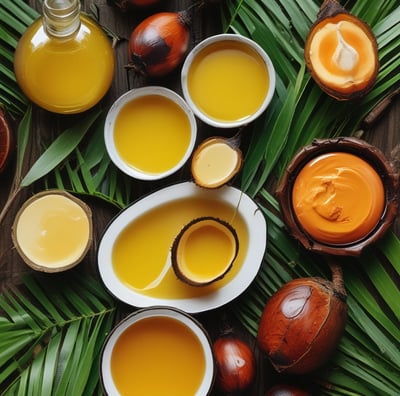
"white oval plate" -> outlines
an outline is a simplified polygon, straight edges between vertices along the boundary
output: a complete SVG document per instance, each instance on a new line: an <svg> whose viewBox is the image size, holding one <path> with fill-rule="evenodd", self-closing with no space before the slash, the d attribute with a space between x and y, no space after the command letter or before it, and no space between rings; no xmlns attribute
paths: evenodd
<svg viewBox="0 0 400 396"><path fill-rule="evenodd" d="M108 290L121 301L135 307L149 307L154 305L169 306L184 310L189 313L203 312L219 307L231 301L245 291L258 273L265 252L267 234L265 218L254 201L238 189L228 186L213 190L202 189L191 182L185 182L170 186L155 192L139 200L122 211L108 226L100 242L98 250L98 265L101 278ZM206 199L217 199L237 208L238 214L242 216L248 231L248 248L244 255L243 263L239 271L229 282L205 295L188 298L158 298L146 295L128 286L119 279L114 271L112 261L112 253L114 244L120 234L130 223L143 214L159 205L194 196Z"/></svg>

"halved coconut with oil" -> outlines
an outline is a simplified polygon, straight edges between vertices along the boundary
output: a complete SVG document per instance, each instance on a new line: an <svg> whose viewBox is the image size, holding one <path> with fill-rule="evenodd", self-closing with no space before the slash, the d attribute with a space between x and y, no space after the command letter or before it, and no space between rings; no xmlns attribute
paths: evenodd
<svg viewBox="0 0 400 396"><path fill-rule="evenodd" d="M27 265L36 270L44 272L60 272L71 268L78 264L85 256L91 244L92 238L92 213L89 206L73 195L61 190L50 190L35 194L22 205L17 214L12 227L12 238L16 249Z"/></svg>
<svg viewBox="0 0 400 396"><path fill-rule="evenodd" d="M243 162L242 153L239 147L240 139L237 134L231 138L217 137L212 137L205 140L197 147L193 154L191 164L191 171L194 182L198 185L205 188L217 188L227 183L240 171Z"/></svg>
<svg viewBox="0 0 400 396"><path fill-rule="evenodd" d="M237 234L234 228L227 222L218 218L205 216L194 219L184 226L174 241L171 250L171 261L173 269L177 277L184 282L193 286L205 286L223 278L231 268L237 256L239 248L239 242Z"/></svg>
<svg viewBox="0 0 400 396"><path fill-rule="evenodd" d="M348 100L357 99L368 93L375 83L379 69L378 48L376 38L370 27L356 16L350 13L335 0L325 0L322 5L316 21L311 28L306 40L304 53L307 66L313 78L323 91L337 100Z"/></svg>

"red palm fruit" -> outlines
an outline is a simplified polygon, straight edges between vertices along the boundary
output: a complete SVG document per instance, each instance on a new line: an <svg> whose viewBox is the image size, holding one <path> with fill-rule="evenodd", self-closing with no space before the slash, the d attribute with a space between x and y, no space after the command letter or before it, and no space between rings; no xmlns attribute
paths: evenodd
<svg viewBox="0 0 400 396"><path fill-rule="evenodd" d="M337 265L332 265L333 282L320 278L301 278L290 281L283 286L270 298L265 307L260 321L257 338L260 348L265 351L274 368L279 372L284 372L292 374L302 374L310 372L318 368L325 363L338 344L344 330L347 315L346 294L343 284L341 268Z"/></svg>

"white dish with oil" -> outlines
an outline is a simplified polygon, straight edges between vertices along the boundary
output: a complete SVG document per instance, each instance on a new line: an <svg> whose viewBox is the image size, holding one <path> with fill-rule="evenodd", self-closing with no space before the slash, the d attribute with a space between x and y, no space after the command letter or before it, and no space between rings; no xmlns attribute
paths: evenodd
<svg viewBox="0 0 400 396"><path fill-rule="evenodd" d="M215 190L202 189L190 181L170 186L155 192L132 204L121 212L107 227L99 245L98 254L98 265L101 278L110 292L121 301L135 307L147 307L155 305L171 306L192 313L206 311L226 304L241 294L250 284L257 274L265 252L267 234L265 218L254 201L238 189L230 186L225 186ZM236 230L239 240L239 252L231 270L220 280L210 285L201 287L191 286L177 279L170 262L170 249L174 239L184 225L194 218L203 216L215 216L230 223Z"/></svg>

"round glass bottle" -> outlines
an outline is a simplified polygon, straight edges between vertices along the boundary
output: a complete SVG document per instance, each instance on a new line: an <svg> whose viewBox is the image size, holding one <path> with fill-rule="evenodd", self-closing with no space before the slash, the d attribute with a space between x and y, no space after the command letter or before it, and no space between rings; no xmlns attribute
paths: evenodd
<svg viewBox="0 0 400 396"><path fill-rule="evenodd" d="M14 69L17 81L22 90L31 101L43 108L52 112L66 114L80 113L92 107L100 101L110 87L114 74L114 52L110 41L95 21L80 13L80 0L43 0L43 15L30 26L22 36L16 48L14 59Z"/></svg>

